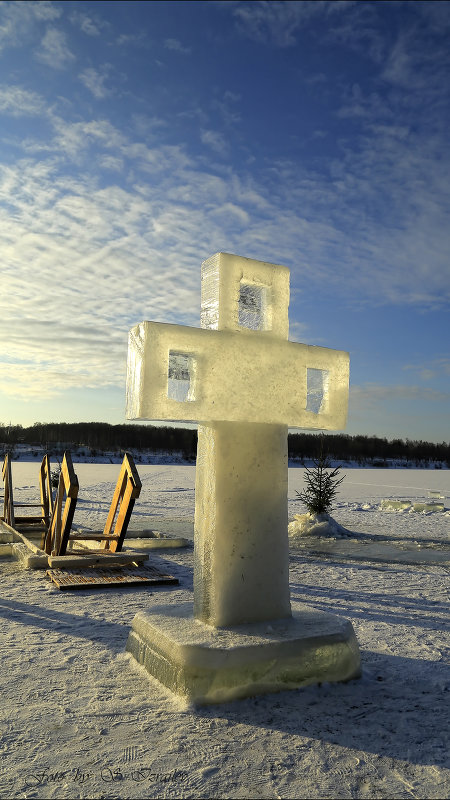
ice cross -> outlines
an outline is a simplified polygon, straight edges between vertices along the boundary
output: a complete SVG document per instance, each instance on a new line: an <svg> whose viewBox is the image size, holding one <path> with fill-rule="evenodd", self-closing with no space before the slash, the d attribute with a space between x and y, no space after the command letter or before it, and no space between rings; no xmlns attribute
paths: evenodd
<svg viewBox="0 0 450 800"><path fill-rule="evenodd" d="M201 329L161 323L144 322L130 330L127 385L127 418L199 422L195 498L194 616L206 624L219 627L290 617L287 499L288 481L287 442L288 426L311 429L341 429L345 426L348 401L349 359L345 352L288 341L289 270L285 267L219 252L202 264L201 297Z"/></svg>

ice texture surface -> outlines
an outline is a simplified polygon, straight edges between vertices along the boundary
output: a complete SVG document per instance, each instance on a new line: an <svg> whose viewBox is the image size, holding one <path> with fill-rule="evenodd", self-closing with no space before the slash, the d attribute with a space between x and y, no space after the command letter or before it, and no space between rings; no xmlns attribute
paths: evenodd
<svg viewBox="0 0 450 800"><path fill-rule="evenodd" d="M380 508L387 511L402 511L411 508L412 505L410 500L405 500L388 498L381 501Z"/></svg>
<svg viewBox="0 0 450 800"><path fill-rule="evenodd" d="M410 500L397 500L390 498L381 501L380 508L385 511L405 511L405 510L417 512L424 512L428 513L435 512L442 512L446 509L443 502L430 500L427 502L413 502Z"/></svg>
<svg viewBox="0 0 450 800"><path fill-rule="evenodd" d="M201 273L201 327L215 330L254 331L261 332L268 336L281 338L287 340L289 329L288 315L289 297L289 270L285 267L225 253L218 253L203 262Z"/></svg>
<svg viewBox="0 0 450 800"><path fill-rule="evenodd" d="M349 358L346 352L288 341L289 270L285 267L225 253L218 253L202 263L201 296L201 329L161 323L144 322L130 330L127 379L127 418L200 422L204 424L215 422L244 422L285 425L307 429L337 430L345 428L348 402ZM184 354L184 378L175 375L176 363Z"/></svg>
<svg viewBox="0 0 450 800"><path fill-rule="evenodd" d="M444 510L444 504L437 502L428 502L422 503L418 502L413 504L413 510L417 512L438 512L436 511L443 512Z"/></svg>
<svg viewBox="0 0 450 800"><path fill-rule="evenodd" d="M329 388L329 371L315 368L307 368L307 393L306 410L318 414L325 410L328 404Z"/></svg>
<svg viewBox="0 0 450 800"><path fill-rule="evenodd" d="M252 285L241 281L240 288L238 322L241 327L253 330L268 330L270 325L269 316L267 312L268 304L267 296L269 291L267 287Z"/></svg>
<svg viewBox="0 0 450 800"><path fill-rule="evenodd" d="M286 617L290 615L289 587L289 564L287 504L288 478L287 426L240 423L218 423L208 426L200 426L197 457L194 551L194 612L196 617L214 626L223 626Z"/></svg>
<svg viewBox="0 0 450 800"><path fill-rule="evenodd" d="M319 681L343 681L360 676L360 661L359 648L351 623L334 615L296 604L292 617L267 623L241 625L218 630L200 624L191 617L189 604L182 604L160 608L151 613L141 612L135 616L126 647L147 670L172 691L198 704L216 703L267 692L275 692L307 685Z"/></svg>
<svg viewBox="0 0 450 800"><path fill-rule="evenodd" d="M286 341L262 332L247 330L247 335L231 330L207 330L163 323L143 322L130 331L129 340L127 418L137 419L209 422L245 422L288 425L307 429L343 429L346 423L348 399L349 361L347 352ZM196 366L195 393L184 402L167 395L170 352L182 353ZM322 389L308 395L308 372L312 369L319 373L329 373L325 404L320 399ZM317 410L311 410L311 398L321 402Z"/></svg>
<svg viewBox="0 0 450 800"><path fill-rule="evenodd" d="M169 351L168 376L167 397L180 402L192 401L194 398L194 361L189 355L173 351Z"/></svg>
<svg viewBox="0 0 450 800"><path fill-rule="evenodd" d="M289 590L289 555L287 505L287 426L317 429L340 429L345 426L348 402L349 358L346 352L288 342L289 270L281 266L219 252L202 263L201 296L201 329L145 321L130 331L127 388L127 418L199 422L196 476L194 592L194 612L196 619L215 628L291 618Z"/></svg>

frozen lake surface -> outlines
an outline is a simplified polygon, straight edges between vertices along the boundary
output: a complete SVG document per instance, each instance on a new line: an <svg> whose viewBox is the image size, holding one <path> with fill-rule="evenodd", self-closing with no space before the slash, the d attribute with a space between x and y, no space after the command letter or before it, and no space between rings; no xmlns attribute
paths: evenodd
<svg viewBox="0 0 450 800"><path fill-rule="evenodd" d="M351 542L302 543L291 547L290 578L292 598L318 609L339 614L351 620L362 650L363 677L347 684L322 685L199 709L185 706L139 668L124 650L132 619L139 610L192 600L193 547L150 554L151 561L179 577L179 586L60 593L38 571L22 571L14 561L2 559L0 605L2 617L2 737L3 761L0 797L11 798L441 798L450 796L448 745L450 679L448 657L448 568L446 563L393 561L389 554L450 549L450 471L343 469L346 476L333 511L334 518L354 534L352 540L360 543L364 557L355 558ZM131 532L146 528L193 538L195 466L137 466L144 486L132 517ZM94 529L103 527L120 466L116 465L75 464L81 491L74 521ZM426 500L431 489L445 496L443 512L426 513L381 511L382 498ZM37 499L37 463L13 464L16 501ZM303 469L289 469L289 518L304 511L295 494L303 485ZM386 559L374 559L373 544L385 546Z"/></svg>

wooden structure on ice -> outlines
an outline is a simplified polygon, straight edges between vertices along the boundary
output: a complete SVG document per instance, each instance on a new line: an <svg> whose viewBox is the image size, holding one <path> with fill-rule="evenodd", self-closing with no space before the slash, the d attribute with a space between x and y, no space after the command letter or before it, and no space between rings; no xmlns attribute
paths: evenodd
<svg viewBox="0 0 450 800"><path fill-rule="evenodd" d="M125 454L103 531L76 530L72 524L78 497L79 485L70 454L66 451L61 466L56 494L53 498L49 456L45 454L39 471L40 503L14 503L11 459L7 453L3 465L4 497L3 514L0 518L0 530L13 546L13 553L29 568L51 568L46 572L59 588L84 588L88 585L122 585L126 583L179 583L176 579L161 573L154 567L140 568L141 574L130 575L130 568L136 568L148 559L148 553L132 551L123 552L122 548L135 502L141 492L141 482L131 455ZM31 515L17 515L17 509L27 506L40 511ZM116 570L125 567L129 568L126 581ZM94 573L93 567L102 566L103 577ZM29 538L40 534L40 547ZM115 570L109 576L104 568L111 568ZM75 570L71 579L68 569ZM60 570L66 571L63 578Z"/></svg>

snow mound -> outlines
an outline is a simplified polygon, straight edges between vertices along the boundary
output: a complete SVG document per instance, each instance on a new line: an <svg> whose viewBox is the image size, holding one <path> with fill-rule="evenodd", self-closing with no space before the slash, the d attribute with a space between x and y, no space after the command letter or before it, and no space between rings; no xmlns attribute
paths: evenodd
<svg viewBox="0 0 450 800"><path fill-rule="evenodd" d="M325 513L315 514L307 513L294 515L294 520L288 526L288 530L289 538L294 540L301 537L308 536L325 536L333 538L344 538L352 536L351 532L335 521L330 515Z"/></svg>

